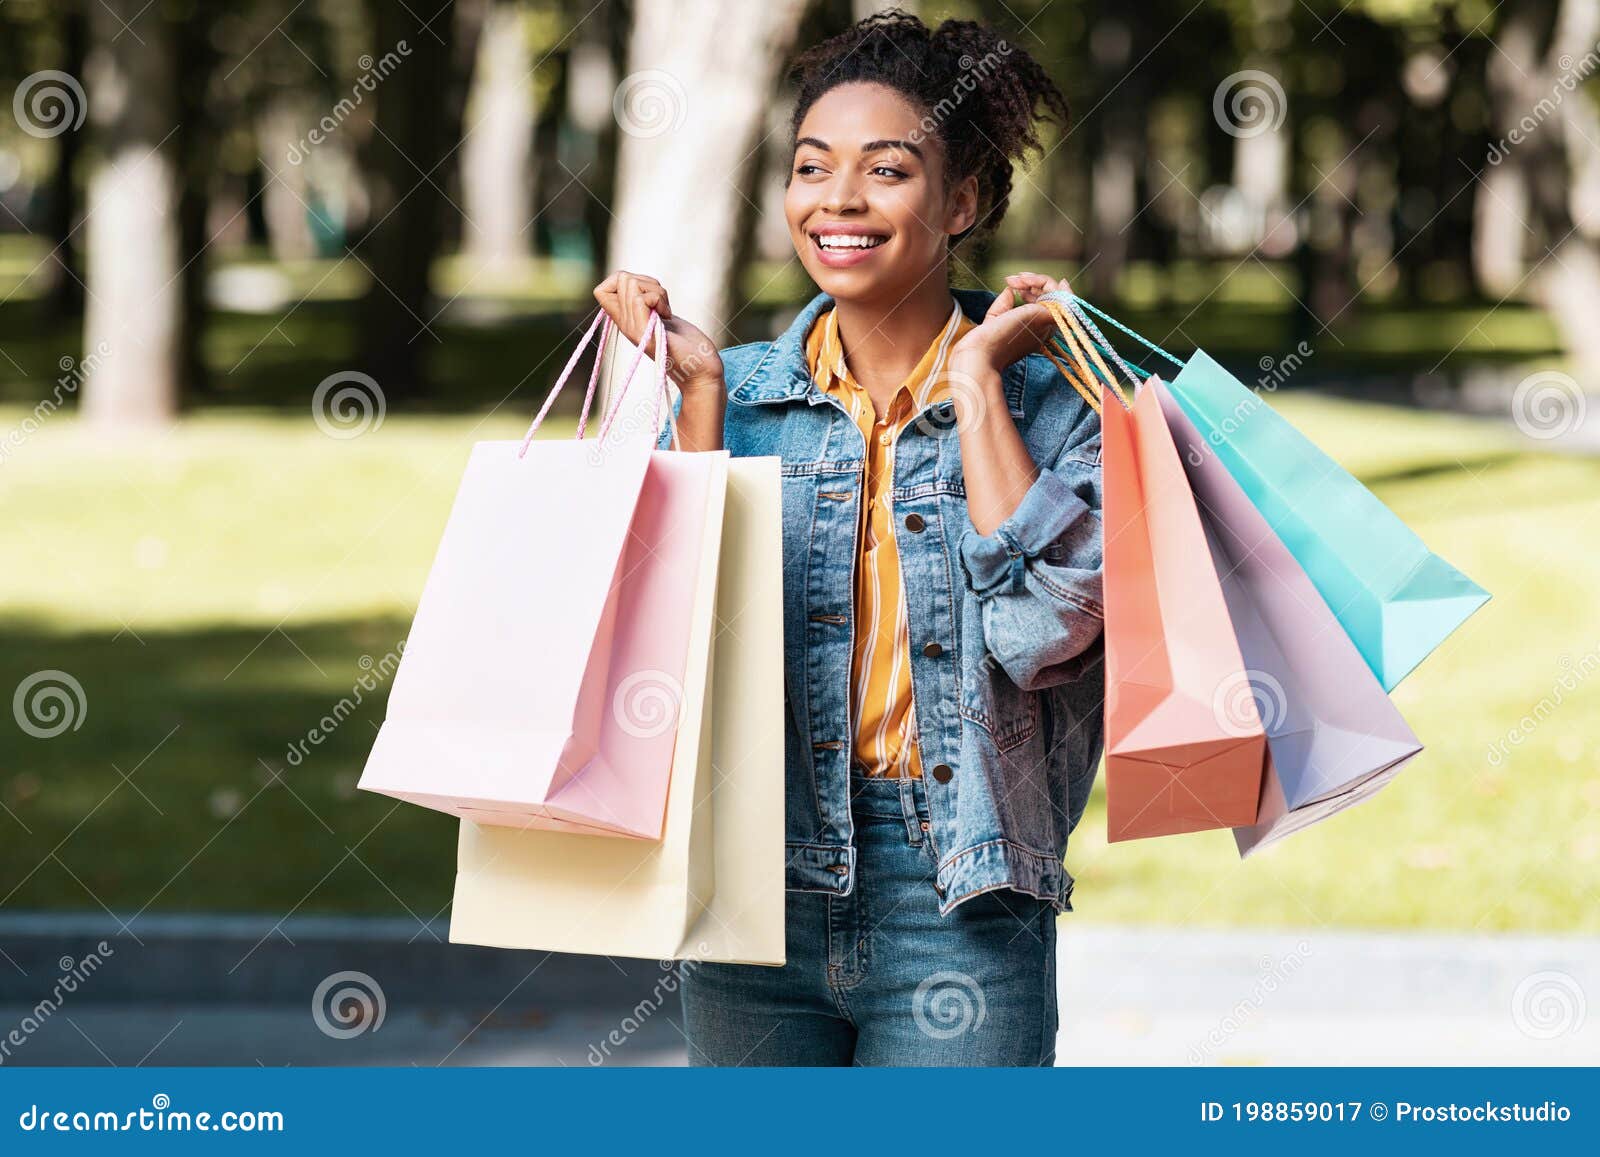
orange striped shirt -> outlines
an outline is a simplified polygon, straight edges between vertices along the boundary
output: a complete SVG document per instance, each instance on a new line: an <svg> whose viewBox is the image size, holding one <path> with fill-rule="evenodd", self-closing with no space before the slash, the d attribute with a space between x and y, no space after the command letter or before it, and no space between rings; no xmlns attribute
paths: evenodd
<svg viewBox="0 0 1600 1157"><path fill-rule="evenodd" d="M866 468L853 597L855 630L851 677L851 717L854 725L853 756L870 775L921 776L912 690L910 641L891 499L895 439L929 404L945 399L949 388L943 371L949 351L957 339L976 326L955 303L949 321L896 392L885 414L880 418L866 389L848 373L834 311L830 307L812 326L805 343L808 366L820 389L838 398L862 434L866 450Z"/></svg>

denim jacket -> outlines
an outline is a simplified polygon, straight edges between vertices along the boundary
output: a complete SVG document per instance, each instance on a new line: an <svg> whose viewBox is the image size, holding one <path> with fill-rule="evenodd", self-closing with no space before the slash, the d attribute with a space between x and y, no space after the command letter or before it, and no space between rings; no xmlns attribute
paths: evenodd
<svg viewBox="0 0 1600 1157"><path fill-rule="evenodd" d="M1101 464L1100 420L1042 354L1029 354L1002 371L1006 406L1040 472L1014 512L990 534L979 535L969 520L952 401L931 404L901 432L895 447L892 498L909 621L913 694L941 916L974 895L1006 886L1071 911L1072 878L1063 865L1068 837L1083 813L1101 756L1103 702ZM732 455L781 457L784 563L787 889L846 895L854 888L857 866L849 792L853 579L865 458L862 436L837 399L816 388L803 349L810 325L833 300L823 293L812 300L779 338L721 351L728 393L723 442ZM952 290L966 315L980 321L994 295L981 291Z"/></svg>

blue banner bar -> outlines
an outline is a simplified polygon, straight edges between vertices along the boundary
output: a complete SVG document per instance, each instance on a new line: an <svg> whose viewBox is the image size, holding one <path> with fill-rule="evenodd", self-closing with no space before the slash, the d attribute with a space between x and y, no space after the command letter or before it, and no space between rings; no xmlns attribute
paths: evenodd
<svg viewBox="0 0 1600 1157"><path fill-rule="evenodd" d="M718 1070L410 1069L0 1069L0 1154L90 1147L139 1152L189 1145L215 1149L235 1145L297 1152L472 1152L470 1146L514 1147L518 1153L659 1153L664 1146L700 1153L826 1155L870 1146L913 1146L924 1153L1073 1152L1093 1144L1136 1155L1173 1145L1172 1153L1415 1153L1446 1144L1452 1152L1594 1152L1596 1144L1596 1069L1502 1069L1292 1068L1254 1069L858 1070L847 1076L816 1069Z"/></svg>

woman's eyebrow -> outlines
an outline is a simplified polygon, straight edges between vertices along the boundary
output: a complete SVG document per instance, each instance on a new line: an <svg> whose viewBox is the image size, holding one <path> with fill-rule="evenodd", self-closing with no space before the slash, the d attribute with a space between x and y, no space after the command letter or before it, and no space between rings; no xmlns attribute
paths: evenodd
<svg viewBox="0 0 1600 1157"><path fill-rule="evenodd" d="M922 151L914 142L908 141L881 139L867 142L861 149L863 154L886 150L893 150L909 152L920 160L924 159Z"/></svg>
<svg viewBox="0 0 1600 1157"><path fill-rule="evenodd" d="M888 139L880 139L866 142L860 149L863 154L887 150L901 150L909 153L921 160L925 159L922 151L914 142ZM821 151L831 153L832 149L826 142L814 137L803 137L796 140L796 148L808 145Z"/></svg>

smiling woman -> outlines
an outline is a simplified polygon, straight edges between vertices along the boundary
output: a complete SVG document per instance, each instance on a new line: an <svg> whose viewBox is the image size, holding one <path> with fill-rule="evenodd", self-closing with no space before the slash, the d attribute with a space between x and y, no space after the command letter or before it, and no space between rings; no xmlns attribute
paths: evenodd
<svg viewBox="0 0 1600 1157"><path fill-rule="evenodd" d="M1000 296L950 288L961 242L996 225L1008 205L1013 163L1040 144L1034 126L1042 114L1065 121L1066 103L1042 67L991 29L951 20L932 30L904 12L884 12L801 55L785 215L795 250L820 292L779 339L721 350L671 308L665 288L652 277L618 271L595 294L631 342L642 341L652 311L665 323L668 365L681 389L678 429L683 448L782 458L786 731L786 965L780 969L703 962L685 970L682 993L694 1064L1050 1064L1054 1058L1056 914L1071 908L1065 845L1086 804L1100 754L1101 650L1099 422L1038 349L1053 324L1039 296L1064 284L1040 273L1014 273Z"/></svg>
<svg viewBox="0 0 1600 1157"><path fill-rule="evenodd" d="M800 85L792 122L796 148L785 207L796 249L821 288L837 298L836 289L909 290L912 284L889 285L942 266L953 248L974 235L992 232L1008 209L1014 162L1041 145L1034 125L1043 117L1066 125L1068 104L1048 73L1025 52L990 30L968 21L946 21L932 34L913 17L889 11L801 54L791 72ZM835 269L863 268L864 276L851 283L818 279L818 266ZM898 243L906 252L868 261L860 250ZM873 132L894 125L907 131Z"/></svg>

